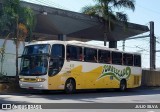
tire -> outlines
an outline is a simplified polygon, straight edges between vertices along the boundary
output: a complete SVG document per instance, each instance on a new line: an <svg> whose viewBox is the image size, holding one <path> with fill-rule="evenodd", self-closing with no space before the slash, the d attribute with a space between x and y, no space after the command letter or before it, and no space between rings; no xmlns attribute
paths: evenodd
<svg viewBox="0 0 160 112"><path fill-rule="evenodd" d="M74 80L73 79L69 79L66 81L65 88L65 92L68 94L72 94L76 92L76 85Z"/></svg>
<svg viewBox="0 0 160 112"><path fill-rule="evenodd" d="M120 85L120 89L119 87L120 91L125 91L127 89L127 85L126 80L121 80Z"/></svg>

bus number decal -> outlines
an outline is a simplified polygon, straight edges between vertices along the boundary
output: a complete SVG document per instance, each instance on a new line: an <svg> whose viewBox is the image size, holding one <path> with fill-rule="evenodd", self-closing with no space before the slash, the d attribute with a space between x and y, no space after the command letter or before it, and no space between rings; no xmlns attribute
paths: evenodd
<svg viewBox="0 0 160 112"><path fill-rule="evenodd" d="M74 64L70 64L70 68L74 68Z"/></svg>

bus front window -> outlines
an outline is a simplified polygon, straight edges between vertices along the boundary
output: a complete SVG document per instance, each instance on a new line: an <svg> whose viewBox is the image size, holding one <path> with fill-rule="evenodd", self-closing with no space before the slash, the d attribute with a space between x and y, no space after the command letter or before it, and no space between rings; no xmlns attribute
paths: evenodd
<svg viewBox="0 0 160 112"><path fill-rule="evenodd" d="M21 70L20 74L23 75L45 75L47 73L48 63L48 57L46 56L24 56L22 59Z"/></svg>
<svg viewBox="0 0 160 112"><path fill-rule="evenodd" d="M49 45L47 44L37 44L39 45L34 45L26 46L24 49L23 55L32 55L45 54L49 54Z"/></svg>
<svg viewBox="0 0 160 112"><path fill-rule="evenodd" d="M48 65L49 53L49 45L47 44L41 44L39 45L34 45L26 46L24 49L24 51L22 57L21 68L20 75L28 75L26 76L33 75L43 75L47 74Z"/></svg>

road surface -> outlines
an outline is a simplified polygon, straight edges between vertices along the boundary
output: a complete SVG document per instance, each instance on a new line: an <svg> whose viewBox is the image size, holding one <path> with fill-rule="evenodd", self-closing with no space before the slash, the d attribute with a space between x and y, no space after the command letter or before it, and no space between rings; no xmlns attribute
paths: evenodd
<svg viewBox="0 0 160 112"><path fill-rule="evenodd" d="M22 104L27 103L121 103L128 103L126 104L135 103L150 103L148 104L156 103L160 103L160 88L140 88L138 89L133 89L126 92L119 92L111 90L97 91L92 91L94 90L88 91L79 91L78 93L74 94L66 94L62 92L53 91L49 93L45 94L40 92L41 91L36 91L28 90L24 92L20 93L0 93L0 102L3 104L7 104L9 103L14 104L18 103ZM114 110L107 109L103 110L103 109L98 110L98 112L142 112L160 112L160 106L159 109L142 109L138 110L132 109L127 111L127 109L123 110L116 109ZM59 109L53 111L64 112L81 112L81 110L74 110ZM91 109L85 109L82 111L91 112L97 112L97 110L91 108ZM44 110L39 111L40 112ZM1 109L0 112L2 111ZM50 111L52 110L47 110Z"/></svg>

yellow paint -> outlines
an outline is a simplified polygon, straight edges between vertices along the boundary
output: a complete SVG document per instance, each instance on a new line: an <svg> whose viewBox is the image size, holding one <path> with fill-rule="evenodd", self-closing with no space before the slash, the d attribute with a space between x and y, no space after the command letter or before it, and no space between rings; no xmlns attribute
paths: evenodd
<svg viewBox="0 0 160 112"><path fill-rule="evenodd" d="M63 90L65 85L66 80L69 78L74 78L76 82L76 89L87 89L110 88L119 88L120 83L117 79L113 77L113 80L110 80L110 76L106 76L100 79L97 78L101 75L101 74L103 67L104 66L101 66L88 72L82 72L82 65L79 66L74 68L69 71L64 72L66 73L56 75L51 77L48 77L48 89L51 90ZM134 88L140 86L140 84L136 85L134 85L134 78L135 74L134 76L132 73L127 81L127 88ZM140 80L141 80L141 76L139 75Z"/></svg>

